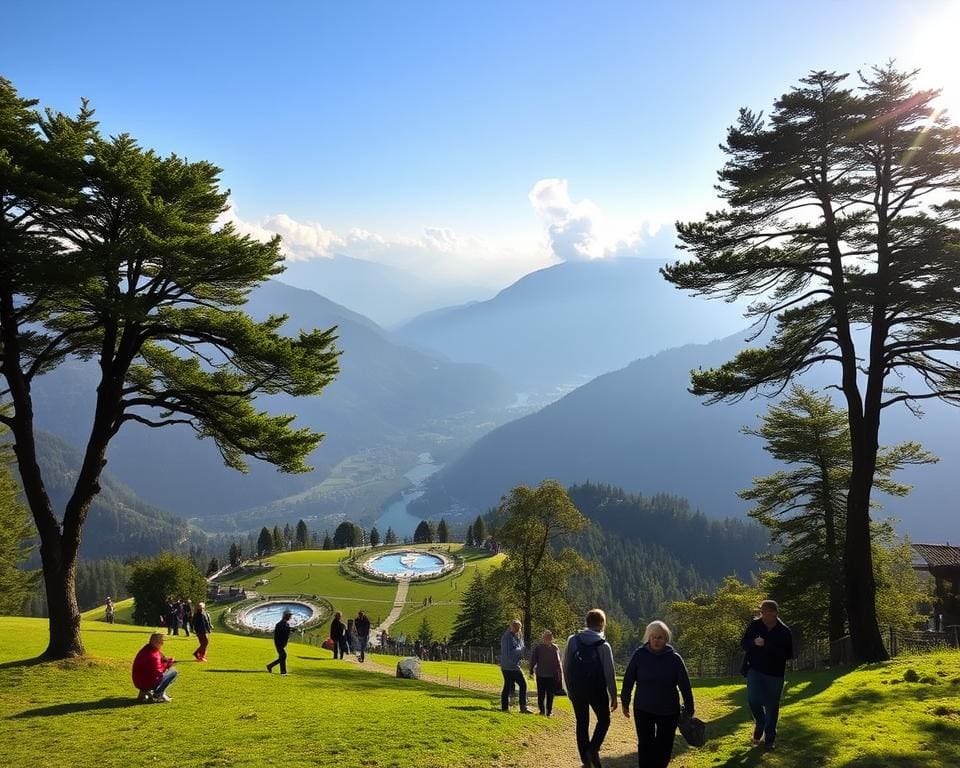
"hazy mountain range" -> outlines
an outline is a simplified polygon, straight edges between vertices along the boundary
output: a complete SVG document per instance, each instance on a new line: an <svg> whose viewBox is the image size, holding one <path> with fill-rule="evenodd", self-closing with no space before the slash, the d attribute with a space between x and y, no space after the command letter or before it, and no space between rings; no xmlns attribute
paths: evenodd
<svg viewBox="0 0 960 768"><path fill-rule="evenodd" d="M599 377L539 411L493 430L427 482L427 491L411 510L427 518L455 508L465 519L491 507L516 484L534 485L544 478L554 478L567 485L588 480L614 484L636 493L680 495L711 517L744 516L748 506L737 497L737 491L749 487L753 478L782 468L763 449L761 440L740 433L742 425L756 426L770 401L763 397L709 406L687 392L690 369L713 367L731 358L744 344L744 332L704 345L687 345L635 361L623 369ZM910 495L900 500L876 495L884 508L882 515L900 518L899 529L922 539L938 541L957 535L956 499L960 497L960 410L931 400L923 405L927 416L919 420L903 407L886 409L881 432L882 445L915 439L941 459L937 465L907 468L897 477L916 486ZM807 386L822 389L833 381L827 368L818 367L803 379Z"/></svg>
<svg viewBox="0 0 960 768"><path fill-rule="evenodd" d="M453 360L486 364L496 369L521 391L541 392L580 385L599 375L622 367L637 358L690 342L705 342L728 335L744 325L738 307L723 302L695 300L669 285L657 271L665 260L630 258L612 258L587 262L568 262L529 274L488 300L427 313L398 328L398 334L424 348L438 351Z"/></svg>

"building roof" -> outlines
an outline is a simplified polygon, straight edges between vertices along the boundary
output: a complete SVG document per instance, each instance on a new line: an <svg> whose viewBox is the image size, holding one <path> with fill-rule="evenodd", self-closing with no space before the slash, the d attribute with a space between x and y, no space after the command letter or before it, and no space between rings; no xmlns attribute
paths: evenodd
<svg viewBox="0 0 960 768"><path fill-rule="evenodd" d="M960 567L960 547L947 545L933 544L913 544L912 548L926 563L930 567Z"/></svg>

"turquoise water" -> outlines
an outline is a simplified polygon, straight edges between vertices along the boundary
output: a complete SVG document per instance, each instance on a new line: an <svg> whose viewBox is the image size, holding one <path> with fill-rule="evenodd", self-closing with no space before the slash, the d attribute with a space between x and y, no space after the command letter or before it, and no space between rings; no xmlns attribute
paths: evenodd
<svg viewBox="0 0 960 768"><path fill-rule="evenodd" d="M442 571L445 565L444 560L434 555L416 552L396 552L378 556L367 563L367 567L376 572L391 576L415 576L438 573Z"/></svg>
<svg viewBox="0 0 960 768"><path fill-rule="evenodd" d="M302 603L288 602L278 602L250 609L244 616L243 623L256 629L272 630L281 619L284 611L289 610L294 614L288 623L292 626L296 626L310 619L314 612L310 607Z"/></svg>

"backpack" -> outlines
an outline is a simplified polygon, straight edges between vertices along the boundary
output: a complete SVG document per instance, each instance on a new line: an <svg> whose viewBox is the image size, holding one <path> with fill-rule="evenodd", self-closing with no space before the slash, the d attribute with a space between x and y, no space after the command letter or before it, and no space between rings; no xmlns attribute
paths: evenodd
<svg viewBox="0 0 960 768"><path fill-rule="evenodd" d="M585 695L606 689L606 682L599 648L607 643L604 639L599 639L595 642L589 643L584 642L580 635L576 635L573 640L575 646L566 671L566 681L568 689L575 694Z"/></svg>

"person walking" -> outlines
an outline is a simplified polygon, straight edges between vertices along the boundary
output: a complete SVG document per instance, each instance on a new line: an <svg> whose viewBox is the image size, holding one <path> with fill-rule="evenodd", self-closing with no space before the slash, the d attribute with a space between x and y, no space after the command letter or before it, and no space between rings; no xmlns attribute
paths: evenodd
<svg viewBox="0 0 960 768"><path fill-rule="evenodd" d="M354 626L357 633L359 648L359 660L361 663L365 661L365 655L368 644L371 624L369 619L363 610L360 610L354 622Z"/></svg>
<svg viewBox="0 0 960 768"><path fill-rule="evenodd" d="M182 610L181 623L185 636L189 637L190 635L193 612L193 608L189 599L181 598L181 606Z"/></svg>
<svg viewBox="0 0 960 768"><path fill-rule="evenodd" d="M553 641L553 634L549 629L541 634L541 640L534 649L531 655L529 666L529 675L536 678L538 709L540 715L551 716L555 692L563 686L562 665L559 647Z"/></svg>
<svg viewBox="0 0 960 768"><path fill-rule="evenodd" d="M501 670L504 681L501 693L501 710L505 712L509 711L509 699L515 684L519 687L519 694L520 712L526 714L532 713L527 704L527 686L520 666L524 652L524 644L521 632L522 624L518 619L513 619L501 638L500 661Z"/></svg>
<svg viewBox="0 0 960 768"><path fill-rule="evenodd" d="M618 708L618 704L612 648L606 640L604 633L606 618L604 611L595 608L587 612L585 619L586 628L568 638L564 654L563 673L576 721L576 741L582 763L587 768L601 768L599 752L610 725L610 713ZM592 737L589 732L591 708L597 720Z"/></svg>
<svg viewBox="0 0 960 768"><path fill-rule="evenodd" d="M342 620L342 612L337 610L331 623L330 636L333 643L333 659L343 659L347 650L346 645L346 628Z"/></svg>
<svg viewBox="0 0 960 768"><path fill-rule="evenodd" d="M179 635L178 608L177 602L171 597L168 601L166 607L166 623L167 635Z"/></svg>
<svg viewBox="0 0 960 768"><path fill-rule="evenodd" d="M105 612L105 621L108 623L113 624L115 615L115 608L111 598L109 595L106 599Z"/></svg>
<svg viewBox="0 0 960 768"><path fill-rule="evenodd" d="M747 701L754 720L753 742L758 745L762 740L767 750L773 750L775 745L781 696L784 684L786 662L793 657L793 639L789 627L780 620L778 603L768 598L760 603L760 616L748 624L741 641L741 646L745 652L744 669L747 679Z"/></svg>
<svg viewBox="0 0 960 768"><path fill-rule="evenodd" d="M208 645L208 637L212 630L212 622L208 612L205 611L205 602L198 602L194 613L192 617L192 624L199 643L198 648L194 651L193 655L198 662L206 662L206 652Z"/></svg>
<svg viewBox="0 0 960 768"><path fill-rule="evenodd" d="M148 643L139 650L132 664L132 681L139 692L137 701L141 703L167 703L172 700L166 693L166 689L173 683L179 673L172 667L176 659L163 655L162 650L165 639L163 633L152 633Z"/></svg>
<svg viewBox="0 0 960 768"><path fill-rule="evenodd" d="M278 655L277 659L267 664L266 668L268 672L272 672L274 666L279 665L280 669L280 673L283 677L287 674L286 665L286 647L288 643L291 629L288 621L292 618L292 611L285 610L280 621L275 625L274 632L274 642Z"/></svg>
<svg viewBox="0 0 960 768"><path fill-rule="evenodd" d="M620 697L624 716L629 717L632 691L637 686L633 704L633 712L638 742L638 768L666 768L671 759L676 730L680 715L680 695L683 699L684 713L692 717L694 713L694 701L688 673L682 658L670 644L672 633L663 621L654 621L646 626L642 646L634 652L623 679Z"/></svg>

